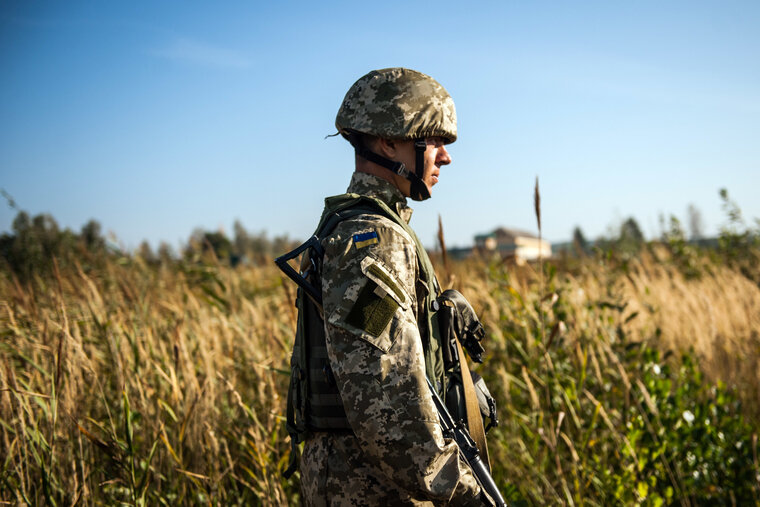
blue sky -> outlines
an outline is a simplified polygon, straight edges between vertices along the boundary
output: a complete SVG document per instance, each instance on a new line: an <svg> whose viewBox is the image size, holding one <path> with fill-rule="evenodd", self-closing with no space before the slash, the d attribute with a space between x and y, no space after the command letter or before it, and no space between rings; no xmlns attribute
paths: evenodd
<svg viewBox="0 0 760 507"><path fill-rule="evenodd" d="M0 2L0 186L31 214L50 212L60 224L76 230L94 217L128 249L145 239L179 245L197 227L230 232L236 218L250 230L305 239L313 230L325 196L345 191L354 158L345 140L324 137L335 132L334 117L347 88L369 69L408 66L436 77L454 97L459 118L459 139L450 149L454 164L446 167L430 201L415 204L414 226L425 243L432 246L439 213L450 245L469 245L473 236L501 225L535 230L531 193L537 175L542 189L544 236L565 241L577 224L592 239L632 215L649 237L659 234L658 215L674 214L683 219L691 202L701 210L708 233L715 233L724 222L717 190L725 186L749 219L760 216L760 11L760 2L429 2L43 2ZM0 230L9 231L15 212L0 202Z"/></svg>

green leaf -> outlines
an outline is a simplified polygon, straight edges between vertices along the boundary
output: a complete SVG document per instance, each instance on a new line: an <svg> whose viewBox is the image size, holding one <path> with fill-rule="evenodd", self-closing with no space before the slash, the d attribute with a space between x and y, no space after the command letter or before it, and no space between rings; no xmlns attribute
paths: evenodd
<svg viewBox="0 0 760 507"><path fill-rule="evenodd" d="M637 492L639 496L642 501L646 499L648 495L649 488L648 484L640 480L637 484Z"/></svg>

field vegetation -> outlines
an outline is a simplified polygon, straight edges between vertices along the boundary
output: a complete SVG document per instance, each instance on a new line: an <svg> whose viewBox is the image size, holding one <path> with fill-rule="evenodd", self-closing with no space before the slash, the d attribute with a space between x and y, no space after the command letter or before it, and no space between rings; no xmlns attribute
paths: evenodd
<svg viewBox="0 0 760 507"><path fill-rule="evenodd" d="M26 218L0 244L0 503L39 505L107 504L162 505L281 505L298 503L298 475L284 481L290 445L284 426L286 388L295 320L294 287L282 278L265 253L251 261L235 263L217 256L208 237L180 258L145 250L128 256L107 247L94 223L79 234L54 230L52 218ZM609 241L603 248L578 245L575 252L541 264L520 266L500 259L435 260L443 286L458 288L472 302L487 330L485 364L476 366L497 398L501 423L489 436L494 477L510 501L519 504L757 505L760 492L757 433L760 408L760 251L757 230L745 225L726 195L729 223L714 248L703 248L687 241L678 221L671 221L662 241Z"/></svg>

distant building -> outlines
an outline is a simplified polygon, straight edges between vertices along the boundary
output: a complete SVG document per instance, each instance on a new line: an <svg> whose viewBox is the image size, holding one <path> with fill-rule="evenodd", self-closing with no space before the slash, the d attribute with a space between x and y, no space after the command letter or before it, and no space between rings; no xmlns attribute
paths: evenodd
<svg viewBox="0 0 760 507"><path fill-rule="evenodd" d="M538 259L539 254L546 259L552 255L551 244L545 240L540 240L536 235L529 232L515 229L511 229L500 227L489 233L475 236L475 249L482 254L498 254L502 257L513 257L519 261L525 261Z"/></svg>

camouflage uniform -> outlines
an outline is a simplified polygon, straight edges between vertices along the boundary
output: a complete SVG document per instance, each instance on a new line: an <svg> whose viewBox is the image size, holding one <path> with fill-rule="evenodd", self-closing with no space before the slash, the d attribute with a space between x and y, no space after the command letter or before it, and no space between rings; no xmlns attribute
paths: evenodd
<svg viewBox="0 0 760 507"><path fill-rule="evenodd" d="M322 291L328 356L353 434L333 432L315 432L305 442L300 465L303 496L306 505L481 505L480 489L469 467L460 459L455 442L443 438L436 411L426 382L423 349L417 321L419 310L418 263L414 240L397 224L385 217L366 214L350 218L340 223L323 242ZM347 192L379 198L408 223L412 213L402 193L390 183L375 176L356 172Z"/></svg>

